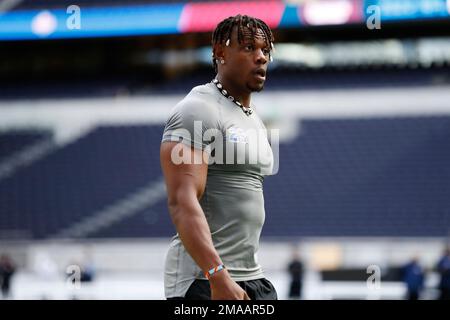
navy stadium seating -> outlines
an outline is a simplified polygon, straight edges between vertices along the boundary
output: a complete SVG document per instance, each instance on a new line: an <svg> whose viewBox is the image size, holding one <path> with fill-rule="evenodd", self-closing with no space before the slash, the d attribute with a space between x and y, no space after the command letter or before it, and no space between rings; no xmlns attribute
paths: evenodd
<svg viewBox="0 0 450 320"><path fill-rule="evenodd" d="M432 117L305 120L301 122L301 135L289 143L282 143L280 147L280 169L277 175L265 178L265 196L266 220L262 237L361 236L447 236L450 226L450 147L450 117ZM159 145L163 127L159 125L149 126L100 127L85 136L24 168L0 182L0 237L5 230L20 230L30 238L47 238L142 188L162 177L159 161ZM165 199L160 199L155 204L119 221L87 235L92 238L141 237L169 237L175 233L169 217Z"/></svg>
<svg viewBox="0 0 450 320"><path fill-rule="evenodd" d="M20 152L22 150L26 147L43 140L44 139L50 139L50 133L45 131L27 130L19 130L17 131L10 131L0 132L0 162L15 154L16 152Z"/></svg>

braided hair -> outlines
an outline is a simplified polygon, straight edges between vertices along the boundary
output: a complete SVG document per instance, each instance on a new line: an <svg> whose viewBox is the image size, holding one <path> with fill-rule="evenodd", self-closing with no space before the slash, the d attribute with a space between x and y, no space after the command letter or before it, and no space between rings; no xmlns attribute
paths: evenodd
<svg viewBox="0 0 450 320"><path fill-rule="evenodd" d="M227 46L231 38L232 31L234 26L237 26L237 33L238 43L242 45L244 38L244 27L250 30L252 37L254 37L258 33L258 29L262 30L265 40L266 44L270 49L272 53L274 38L271 30L265 22L257 18L245 15L239 15L229 17L220 22L215 29L213 33L212 40L212 46L226 42ZM215 58L213 53L212 61L215 72L217 72L217 62Z"/></svg>

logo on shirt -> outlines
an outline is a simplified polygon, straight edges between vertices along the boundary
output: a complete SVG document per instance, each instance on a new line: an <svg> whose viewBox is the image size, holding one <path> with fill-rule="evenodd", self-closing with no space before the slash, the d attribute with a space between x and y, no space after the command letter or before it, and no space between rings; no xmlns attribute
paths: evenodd
<svg viewBox="0 0 450 320"><path fill-rule="evenodd" d="M172 141L178 143L172 148L171 155L171 160L174 165L185 164L199 164L206 163L209 165L216 164L220 165L225 164L239 165L243 164L256 165L255 167L259 167L261 174L265 175L276 174L278 170L279 129L272 129L268 131L264 128L249 128L245 130L235 126L230 127L225 130L212 127L208 122L205 126L202 121L195 120L193 128L188 126L188 128L180 127L169 130L166 129L163 141ZM185 150L186 146L204 151L203 153L193 153Z"/></svg>
<svg viewBox="0 0 450 320"><path fill-rule="evenodd" d="M245 131L241 128L236 127L232 127L227 130L228 141L234 143L241 143L248 144L248 137Z"/></svg>

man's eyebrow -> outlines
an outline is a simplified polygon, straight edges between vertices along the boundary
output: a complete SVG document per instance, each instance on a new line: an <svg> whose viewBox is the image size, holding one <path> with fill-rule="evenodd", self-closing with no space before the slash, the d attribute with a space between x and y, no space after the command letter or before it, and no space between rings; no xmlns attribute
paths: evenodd
<svg viewBox="0 0 450 320"><path fill-rule="evenodd" d="M265 43L266 38L263 36L252 36L254 37L248 36L244 36L242 40L243 43L249 42L250 43L255 43L257 39L260 39L264 41Z"/></svg>
<svg viewBox="0 0 450 320"><path fill-rule="evenodd" d="M257 43L257 39L253 38L246 38L248 39L243 39L242 44L255 44ZM269 46L265 40L265 38L261 38L263 39L259 39L262 40L264 42L263 46L265 47L269 47L270 45Z"/></svg>

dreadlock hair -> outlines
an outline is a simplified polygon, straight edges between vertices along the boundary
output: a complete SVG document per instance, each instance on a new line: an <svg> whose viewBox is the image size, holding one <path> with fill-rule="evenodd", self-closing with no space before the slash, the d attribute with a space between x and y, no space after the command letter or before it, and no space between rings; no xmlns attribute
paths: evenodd
<svg viewBox="0 0 450 320"><path fill-rule="evenodd" d="M226 42L228 46L231 37L232 31L234 26L237 26L237 36L239 44L242 44L243 40L244 40L243 29L246 28L250 30L252 37L256 37L255 36L260 28L264 34L266 44L270 49L272 53L274 38L271 30L265 22L257 18L245 15L239 15L229 17L220 22L215 29L213 33L212 40L212 46L214 51L214 45L219 44ZM217 62L214 56L214 52L213 51L212 61L215 72L217 72ZM271 58L271 52L270 55Z"/></svg>

